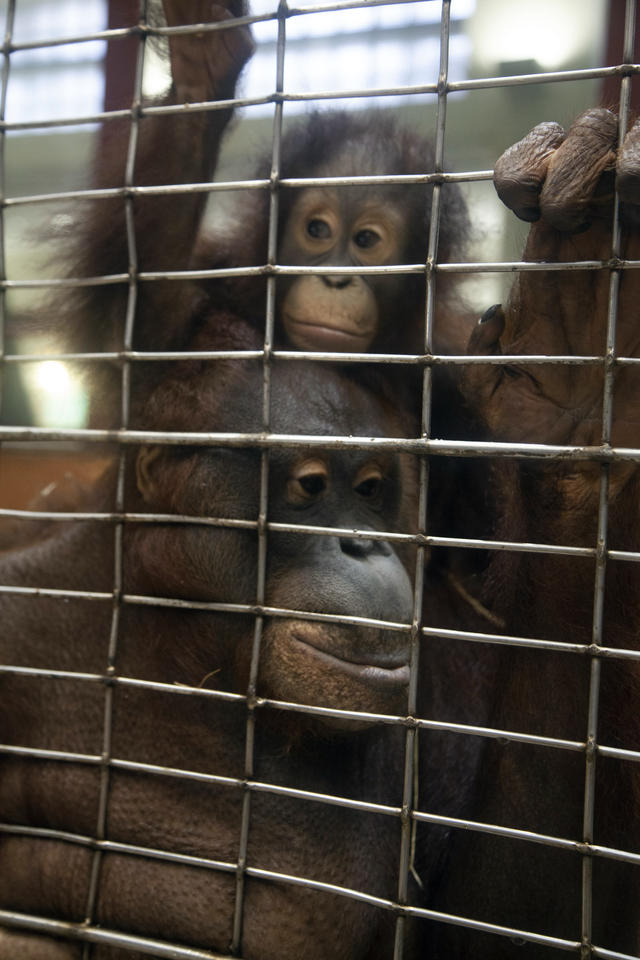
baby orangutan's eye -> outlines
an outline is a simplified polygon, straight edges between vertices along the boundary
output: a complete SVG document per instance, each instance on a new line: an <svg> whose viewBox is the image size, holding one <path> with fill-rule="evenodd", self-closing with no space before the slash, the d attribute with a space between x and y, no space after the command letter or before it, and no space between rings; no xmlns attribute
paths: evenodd
<svg viewBox="0 0 640 960"><path fill-rule="evenodd" d="M376 246L381 240L380 235L375 231L371 229L362 229L357 232L354 237L354 241L357 247L361 249L370 249Z"/></svg>
<svg viewBox="0 0 640 960"><path fill-rule="evenodd" d="M329 239L331 236L331 228L328 222L319 218L314 218L309 221L307 225L307 234L314 239Z"/></svg>

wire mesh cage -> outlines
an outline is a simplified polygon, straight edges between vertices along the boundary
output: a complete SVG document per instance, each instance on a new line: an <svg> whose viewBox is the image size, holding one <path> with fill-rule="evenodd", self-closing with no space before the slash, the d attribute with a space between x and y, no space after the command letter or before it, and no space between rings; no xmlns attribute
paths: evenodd
<svg viewBox="0 0 640 960"><path fill-rule="evenodd" d="M0 960L16 957L364 958L556 956L639 957L638 698L637 336L633 333L636 212L631 187L621 203L614 189L615 146L631 135L636 4L594 3L584 29L621 27L620 47L554 66L541 12L524 11L538 58L517 49L472 70L465 26L476 6L462 0L352 0L295 7L164 3L166 22L144 3L81 7L24 0L6 0L0 104L0 343L4 381L0 460L0 651ZM496 133L503 149L541 119L561 87L567 119L605 97L617 115L615 141L587 187L571 196L572 228L533 228L526 246L489 190ZM387 339L326 348L283 334L282 299L302 277L339 286L370 285L390 316ZM312 241L322 240L327 195L367 211L357 227L365 250L380 206L393 240L419 206L421 255L408 260L391 240L387 258L301 256L288 231L300 197L311 197ZM299 138L332 129L331 111L299 120L302 107L365 110L376 100L374 121L339 121L347 139L329 144L341 163L310 157L302 172L288 162ZM386 169L366 132L402 137L380 114L396 111L432 143L417 169ZM410 284L419 286L419 339L403 340ZM61 133L75 132L73 173L53 161ZM40 151L53 179L29 183L22 162ZM496 230L470 233L457 193ZM235 78L252 52L246 25L256 36L255 71L235 93ZM64 76L69 105L33 78ZM24 234L45 217L37 253L25 254ZM465 145L473 114L492 135ZM218 142L233 109L238 117L220 154ZM254 133L271 148L257 169ZM569 169L578 182L586 149Z"/></svg>

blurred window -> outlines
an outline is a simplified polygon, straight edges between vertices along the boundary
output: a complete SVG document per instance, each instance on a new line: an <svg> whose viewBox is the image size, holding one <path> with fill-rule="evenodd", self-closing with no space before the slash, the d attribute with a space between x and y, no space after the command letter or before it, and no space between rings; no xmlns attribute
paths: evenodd
<svg viewBox="0 0 640 960"><path fill-rule="evenodd" d="M440 29L441 3L403 3L293 16L286 21L286 45L284 79L285 90L289 93L334 92L372 88L388 88L437 82L440 58ZM277 21L254 24L257 51L245 74L243 92L246 97L261 96L275 88L275 70ZM451 29L449 53L449 76L452 81L467 78L472 46L462 27L474 10L477 0L457 0L451 6ZM273 0L252 0L252 13L265 13L273 10ZM343 107L358 108L371 104L371 98L346 100ZM305 104L287 103L287 112L305 109ZM380 105L391 106L397 98L386 96ZM297 8L313 6L313 0L301 0Z"/></svg>
<svg viewBox="0 0 640 960"><path fill-rule="evenodd" d="M6 116L7 123L80 117L97 113L103 109L104 87L104 60L106 44L102 41L43 46L11 54ZM105 30L107 22L107 0L58 0L54 3L43 0L21 0L16 7L13 42L17 44L56 40Z"/></svg>

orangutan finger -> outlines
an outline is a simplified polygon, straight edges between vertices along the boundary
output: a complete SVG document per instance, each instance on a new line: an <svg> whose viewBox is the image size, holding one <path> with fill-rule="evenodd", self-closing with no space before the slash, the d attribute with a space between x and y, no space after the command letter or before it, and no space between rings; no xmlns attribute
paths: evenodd
<svg viewBox="0 0 640 960"><path fill-rule="evenodd" d="M585 112L572 125L564 141L550 159L546 179L541 192L540 203L542 217L557 230L569 232L585 229L590 223L590 209L599 181L605 171L614 169L615 165L618 128L616 115L603 108L595 108Z"/></svg>
<svg viewBox="0 0 640 960"><path fill-rule="evenodd" d="M538 125L523 139L506 150L496 163L494 173L494 183L500 199L522 219L528 222L537 221L540 216L539 199L549 163L553 155L565 138L565 132L559 124L552 122L546 122Z"/></svg>
<svg viewBox="0 0 640 960"><path fill-rule="evenodd" d="M628 132L619 152L618 157L616 183L616 188L622 200L629 203L640 204L640 120L638 120Z"/></svg>

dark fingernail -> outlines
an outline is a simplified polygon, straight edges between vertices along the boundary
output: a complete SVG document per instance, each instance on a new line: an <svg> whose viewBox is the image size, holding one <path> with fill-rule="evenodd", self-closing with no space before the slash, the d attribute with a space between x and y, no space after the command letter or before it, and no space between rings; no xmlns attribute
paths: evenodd
<svg viewBox="0 0 640 960"><path fill-rule="evenodd" d="M496 314L496 313L502 309L502 305L498 303L493 305L485 311L479 320L477 324L482 324L486 323L492 319Z"/></svg>

